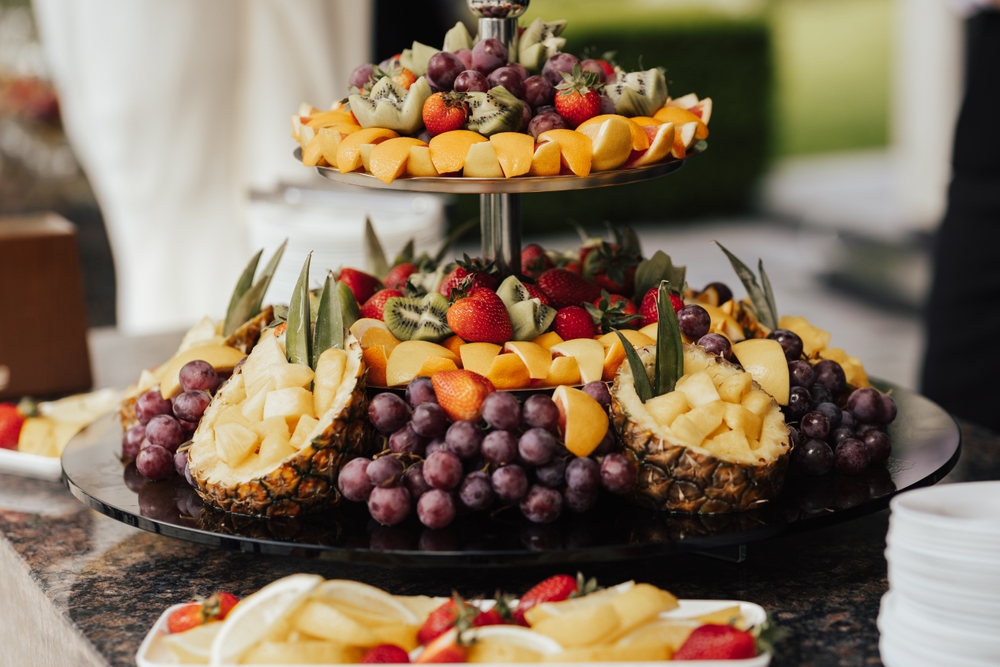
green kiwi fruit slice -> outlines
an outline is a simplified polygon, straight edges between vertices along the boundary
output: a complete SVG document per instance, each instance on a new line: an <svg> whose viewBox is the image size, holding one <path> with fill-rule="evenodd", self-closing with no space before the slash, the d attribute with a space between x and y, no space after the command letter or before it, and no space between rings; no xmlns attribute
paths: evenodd
<svg viewBox="0 0 1000 667"><path fill-rule="evenodd" d="M395 297L387 300L384 307L384 321L391 333L399 340L418 340L438 342L453 334L447 323L447 310L450 304L445 297L435 292L421 297Z"/></svg>

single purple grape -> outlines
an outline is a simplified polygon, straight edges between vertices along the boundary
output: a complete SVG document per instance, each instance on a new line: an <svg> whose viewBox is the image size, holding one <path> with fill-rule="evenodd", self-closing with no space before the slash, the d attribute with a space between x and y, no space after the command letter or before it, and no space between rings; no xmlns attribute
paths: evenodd
<svg viewBox="0 0 1000 667"><path fill-rule="evenodd" d="M525 401L522 410L522 419L527 426L552 430L558 426L559 414L558 408L549 396L542 394L534 394Z"/></svg>
<svg viewBox="0 0 1000 667"><path fill-rule="evenodd" d="M792 451L792 462L803 473L813 476L821 476L827 474L834 467L834 453L830 446L825 442L818 440L808 440Z"/></svg>
<svg viewBox="0 0 1000 667"><path fill-rule="evenodd" d="M472 49L460 49L453 53L463 62L466 71L472 69Z"/></svg>
<svg viewBox="0 0 1000 667"><path fill-rule="evenodd" d="M437 403L436 395L434 391L432 382L430 377L424 376L420 376L410 381L407 386L406 391L406 400L409 405L414 408L425 402Z"/></svg>
<svg viewBox="0 0 1000 667"><path fill-rule="evenodd" d="M847 410L841 410L841 426L854 427L857 423L853 413Z"/></svg>
<svg viewBox="0 0 1000 667"><path fill-rule="evenodd" d="M598 491L584 492L568 487L563 490L563 503L566 508L573 512L580 513L586 511L595 505L598 498Z"/></svg>
<svg viewBox="0 0 1000 667"><path fill-rule="evenodd" d="M433 529L439 529L448 526L454 519L456 512L454 501L450 493L437 489L432 489L421 496L417 503L417 515L422 524Z"/></svg>
<svg viewBox="0 0 1000 667"><path fill-rule="evenodd" d="M828 403L822 403L815 407L815 411L820 413L826 416L829 422L830 430L835 429L841 425L842 419L842 412L835 404L827 402Z"/></svg>
<svg viewBox="0 0 1000 667"><path fill-rule="evenodd" d="M600 473L602 486L612 493L619 494L627 493L632 488L637 476L637 470L635 464L624 455L617 453L613 453L604 457L600 467Z"/></svg>
<svg viewBox="0 0 1000 667"><path fill-rule="evenodd" d="M884 424L888 424L894 421L897 415L897 406L893 398L887 394L881 394L882 406L879 421Z"/></svg>
<svg viewBox="0 0 1000 667"><path fill-rule="evenodd" d="M199 422L205 410L213 399L209 392L202 390L192 390L183 392L173 399L173 414L179 420L196 423Z"/></svg>
<svg viewBox="0 0 1000 667"><path fill-rule="evenodd" d="M196 422L187 421L182 419L177 419L184 431L186 439L190 439L190 438L197 429L200 423Z"/></svg>
<svg viewBox="0 0 1000 667"><path fill-rule="evenodd" d="M705 349L710 354L722 357L728 360L732 359L732 347L729 339L723 335L715 333L708 333L697 340L697 344Z"/></svg>
<svg viewBox="0 0 1000 667"><path fill-rule="evenodd" d="M597 493L601 482L601 467L595 460L588 458L574 458L566 468L565 477L567 487L586 494Z"/></svg>
<svg viewBox="0 0 1000 667"><path fill-rule="evenodd" d="M202 360L194 360L184 365L179 372L179 380L182 390L187 391L203 390L211 392L215 390L219 383L219 378L217 373L213 366L207 362Z"/></svg>
<svg viewBox="0 0 1000 667"><path fill-rule="evenodd" d="M479 456L484 436L481 428L475 422L462 420L453 423L448 429L445 438L448 449L462 460L469 460Z"/></svg>
<svg viewBox="0 0 1000 667"><path fill-rule="evenodd" d="M855 417L860 422L876 422L882 415L883 405L881 395L876 389L870 388L861 388L853 391L847 399L846 407Z"/></svg>
<svg viewBox="0 0 1000 667"><path fill-rule="evenodd" d="M533 112L529 104L522 104L522 122L520 126L518 131L523 133L526 132L531 119L533 118Z"/></svg>
<svg viewBox="0 0 1000 667"><path fill-rule="evenodd" d="M547 60L543 66L542 74L553 86L557 86L564 81L562 73L572 73L573 66L579 63L579 59L571 54L567 53L557 53Z"/></svg>
<svg viewBox="0 0 1000 667"><path fill-rule="evenodd" d="M138 424L124 432L122 440L122 458L127 461L135 460L140 450L142 442L145 438L145 426Z"/></svg>
<svg viewBox="0 0 1000 667"><path fill-rule="evenodd" d="M447 491L454 489L460 484L463 476L463 470L461 461L455 454L449 451L437 451L427 457L423 466L423 476L428 483L435 488Z"/></svg>
<svg viewBox="0 0 1000 667"><path fill-rule="evenodd" d="M822 360L813 367L816 374L816 383L825 387L830 391L831 395L838 395L846 389L846 375L841 365L835 361L831 360Z"/></svg>
<svg viewBox="0 0 1000 667"><path fill-rule="evenodd" d="M145 425L154 417L158 415L172 415L173 411L172 403L168 400L163 398L160 391L154 389L143 393L138 396L134 404L136 417L140 424Z"/></svg>
<svg viewBox="0 0 1000 667"><path fill-rule="evenodd" d="M370 516L382 525L395 525L403 521L409 514L411 507L411 500L408 490L402 486L376 487L372 489L367 502Z"/></svg>
<svg viewBox="0 0 1000 667"><path fill-rule="evenodd" d="M523 81L522 94L523 98L531 107L537 111L540 107L553 104L554 101L555 89L549 81L544 77L540 75L535 75L527 78Z"/></svg>
<svg viewBox="0 0 1000 667"><path fill-rule="evenodd" d="M857 424L854 428L854 432L859 439L868 432L873 431L883 431L883 426L876 423L865 422Z"/></svg>
<svg viewBox="0 0 1000 667"><path fill-rule="evenodd" d="M814 384L810 389L811 401L811 405L815 407L823 403L832 402L833 398L831 393L825 386L818 384Z"/></svg>
<svg viewBox="0 0 1000 667"><path fill-rule="evenodd" d="M423 476L423 462L418 462L407 468L403 476L403 484L409 490L412 499L416 500L426 492L433 488L428 484Z"/></svg>
<svg viewBox="0 0 1000 667"><path fill-rule="evenodd" d="M496 429L509 430L515 429L521 424L521 409L517 400L510 392L494 392L485 397L482 404L482 415L487 424Z"/></svg>
<svg viewBox="0 0 1000 667"><path fill-rule="evenodd" d="M528 124L528 132L537 140L542 133L555 129L568 129L569 126L564 118L557 113L537 113Z"/></svg>
<svg viewBox="0 0 1000 667"><path fill-rule="evenodd" d="M517 73L521 81L524 82L529 76L528 70L524 66L517 62L509 62L504 66L514 69Z"/></svg>
<svg viewBox="0 0 1000 667"><path fill-rule="evenodd" d="M889 457L891 453L891 441L889 435L880 431L872 430L864 434L861 439L869 453L870 461L871 465L878 465L884 463Z"/></svg>
<svg viewBox="0 0 1000 667"><path fill-rule="evenodd" d="M388 435L401 428L410 417L410 411L406 403L396 394L389 392L382 392L374 396L369 403L368 412L369 420L374 427L383 434Z"/></svg>
<svg viewBox="0 0 1000 667"><path fill-rule="evenodd" d="M186 450L184 451L175 452L173 460L175 469L178 475L182 477L186 477L188 462L188 454Z"/></svg>
<svg viewBox="0 0 1000 667"><path fill-rule="evenodd" d="M411 425L408 423L388 437L388 442L389 448L392 452L400 454L406 453L420 456L424 454L426 443L426 439L419 435L413 430Z"/></svg>
<svg viewBox="0 0 1000 667"><path fill-rule="evenodd" d="M403 464L396 458L392 456L381 456L370 463L366 469L366 473L373 486L378 487L387 487L396 486L400 483L404 470Z"/></svg>
<svg viewBox="0 0 1000 667"><path fill-rule="evenodd" d="M374 486L367 474L367 468L373 462L369 459L363 458L355 458L348 462L340 469L338 477L338 486L343 496L352 502L366 502Z"/></svg>
<svg viewBox="0 0 1000 667"><path fill-rule="evenodd" d="M593 456L600 457L614 452L616 448L616 439L614 429L609 427L601 441L591 453Z"/></svg>
<svg viewBox="0 0 1000 667"><path fill-rule="evenodd" d="M486 76L470 68L460 73L456 78L453 85L456 92L487 92L490 86Z"/></svg>
<svg viewBox="0 0 1000 667"><path fill-rule="evenodd" d="M789 378L791 387L802 387L809 390L815 384L815 372L812 367L808 362L800 360L788 362Z"/></svg>
<svg viewBox="0 0 1000 667"><path fill-rule="evenodd" d="M862 441L855 439L849 439L839 443L834 451L835 465L838 471L842 474L850 476L859 474L865 470L870 464L870 456L868 450Z"/></svg>
<svg viewBox="0 0 1000 667"><path fill-rule="evenodd" d="M547 464L556 453L557 442L553 434L544 429L532 428L520 436L518 443L518 452L523 461L534 466L541 466Z"/></svg>
<svg viewBox="0 0 1000 667"><path fill-rule="evenodd" d="M852 428L847 426L839 426L831 431L827 439L832 448L844 441L856 437Z"/></svg>
<svg viewBox="0 0 1000 667"><path fill-rule="evenodd" d="M510 66L504 66L496 69L489 73L487 79L491 87L501 86L516 97L520 98L523 92L523 81L518 71Z"/></svg>
<svg viewBox="0 0 1000 667"><path fill-rule="evenodd" d="M546 464L539 466L535 469L535 476L538 482L543 485L552 488L558 488L562 486L564 482L564 478L567 465L566 460L560 457L556 457Z"/></svg>
<svg viewBox="0 0 1000 667"><path fill-rule="evenodd" d="M444 51L440 51L431 56L427 64L426 79L433 86L442 91L449 91L453 90L455 78L466 69L464 62L455 54Z"/></svg>
<svg viewBox="0 0 1000 667"><path fill-rule="evenodd" d="M474 69L485 75L490 73L506 64L508 59L507 49L501 41L495 38L488 38L482 40L475 44L472 50L472 64Z"/></svg>
<svg viewBox="0 0 1000 667"><path fill-rule="evenodd" d="M830 431L830 421L825 415L817 411L811 411L802 416L800 423L800 430L803 436L807 438L821 440L825 439Z"/></svg>
<svg viewBox="0 0 1000 667"><path fill-rule="evenodd" d="M169 415L157 415L150 420L146 427L146 438L151 444L161 446L173 453L185 440L184 431L177 419Z"/></svg>
<svg viewBox="0 0 1000 667"><path fill-rule="evenodd" d="M606 382L601 381L593 381L582 386L582 391L586 393L596 400L602 407L607 408L611 406L611 395Z"/></svg>
<svg viewBox="0 0 1000 667"><path fill-rule="evenodd" d="M788 361L795 361L800 360L803 352L803 341L799 336L790 330L782 329L775 329L767 335L769 339L777 340L781 346Z"/></svg>
<svg viewBox="0 0 1000 667"><path fill-rule="evenodd" d="M511 502L519 500L527 492L528 480L523 468L516 464L510 464L496 469L491 476L491 483L496 496L503 501Z"/></svg>
<svg viewBox="0 0 1000 667"><path fill-rule="evenodd" d="M348 84L349 88L354 87L361 89L366 85L374 73L374 67L370 64L364 64L355 68L351 73L349 77Z"/></svg>
<svg viewBox="0 0 1000 667"><path fill-rule="evenodd" d="M556 110L555 106L551 105L547 105L539 107L535 110L535 115L538 115L546 113L558 114L557 110Z"/></svg>
<svg viewBox="0 0 1000 667"><path fill-rule="evenodd" d="M136 468L142 476L152 481L165 480L176 473L173 452L159 445L151 444L140 451L136 458Z"/></svg>
<svg viewBox="0 0 1000 667"><path fill-rule="evenodd" d="M493 503L494 495L490 480L487 474L481 471L476 471L471 473L464 479L459 488L459 497L463 505L474 511L487 509Z"/></svg>
<svg viewBox="0 0 1000 667"><path fill-rule="evenodd" d="M410 420L414 431L419 435L430 438L432 438L445 432L448 426L448 419L444 409L435 403L424 403L415 408Z"/></svg>
<svg viewBox="0 0 1000 667"><path fill-rule="evenodd" d="M494 466L501 466L515 461L518 453L517 437L509 431L490 431L484 438L481 444L481 452L484 459Z"/></svg>
<svg viewBox="0 0 1000 667"><path fill-rule="evenodd" d="M444 435L439 435L431 440L427 445L425 449L424 456L425 458L437 451L447 451L448 449Z"/></svg>
<svg viewBox="0 0 1000 667"><path fill-rule="evenodd" d="M697 340L709 333L711 325L711 318L709 314L702 306L695 304L683 306L676 314L680 331L684 335L691 340Z"/></svg>
<svg viewBox="0 0 1000 667"><path fill-rule="evenodd" d="M580 64L581 70L584 72L592 72L598 75L598 79L601 84L605 83L607 78L607 73L606 71L600 62L594 59L585 59Z"/></svg>
<svg viewBox="0 0 1000 667"><path fill-rule="evenodd" d="M562 496L557 490L539 485L533 485L528 491L525 497L520 501L520 511L530 522L542 524L554 522L560 516L562 508Z"/></svg>

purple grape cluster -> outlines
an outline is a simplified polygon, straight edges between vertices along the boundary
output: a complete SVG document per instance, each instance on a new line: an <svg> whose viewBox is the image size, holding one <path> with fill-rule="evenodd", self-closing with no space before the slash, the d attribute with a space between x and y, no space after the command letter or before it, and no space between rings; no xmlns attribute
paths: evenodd
<svg viewBox="0 0 1000 667"><path fill-rule="evenodd" d="M193 484L187 465L188 459L186 450L178 451L182 444L190 440L220 383L219 375L211 364L201 360L195 360L184 365L178 373L182 393L171 399L164 399L158 389L152 389L138 396L135 403L135 415L139 423L124 432L122 440L122 461L135 461L136 469L144 478L154 481L164 480L175 474L185 477L189 484Z"/></svg>
<svg viewBox="0 0 1000 667"><path fill-rule="evenodd" d="M521 403L511 392L491 393L482 404L482 421L451 421L437 403L430 378L418 378L410 382L404 399L390 392L378 393L370 402L369 419L385 439L386 448L373 459L355 458L341 468L338 482L341 493L350 501L367 503L370 516L383 525L399 524L415 509L419 522L433 530L449 525L457 515L502 506L516 506L530 522L545 524L556 520L564 510L583 512L595 505L601 488L620 495L630 490L638 473L635 464L627 457L615 451L615 436L611 428L590 457L576 457L566 449L559 435L559 409L549 396L537 393ZM604 382L594 382L582 388L605 407L610 403L610 395Z"/></svg>

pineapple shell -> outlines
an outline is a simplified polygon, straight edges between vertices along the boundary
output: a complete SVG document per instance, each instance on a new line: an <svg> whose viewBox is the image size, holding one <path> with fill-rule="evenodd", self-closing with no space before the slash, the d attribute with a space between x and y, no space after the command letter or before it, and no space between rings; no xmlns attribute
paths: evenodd
<svg viewBox="0 0 1000 667"><path fill-rule="evenodd" d="M222 463L215 452L214 425L222 411L243 401L241 367L218 393L206 410L189 450L189 467L197 492L207 504L227 512L260 517L295 517L337 504L341 497L336 481L341 465L361 453L369 434L367 414L368 398L365 389L366 366L362 360L360 344L352 335L344 342L348 353L348 365L333 408L321 416L309 442L292 455L264 471L256 470L251 474L242 474L239 465L235 470Z"/></svg>
<svg viewBox="0 0 1000 667"><path fill-rule="evenodd" d="M635 460L639 467L636 483L629 495L630 500L641 506L664 511L713 514L745 511L756 507L776 497L782 487L791 449L789 433L782 421L783 442L777 443L783 452L771 460L755 464L723 460L703 450L664 440L650 429L642 426L637 415L630 414L625 401L620 398L623 387L628 386L634 396L630 365L624 362L617 372L612 389L611 421L629 457ZM685 344L685 366L692 355L711 357L711 362L737 368L720 357L712 357L701 347ZM639 351L648 373L652 374L655 357L650 346ZM756 382L752 382L753 389L761 389ZM773 401L773 410L781 411Z"/></svg>

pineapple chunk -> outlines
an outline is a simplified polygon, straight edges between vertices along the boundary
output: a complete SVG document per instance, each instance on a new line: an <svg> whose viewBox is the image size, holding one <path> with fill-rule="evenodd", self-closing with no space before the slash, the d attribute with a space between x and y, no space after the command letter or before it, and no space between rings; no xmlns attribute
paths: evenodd
<svg viewBox="0 0 1000 667"><path fill-rule="evenodd" d="M265 665L288 664L343 664L360 662L364 649L337 643L302 638L292 642L260 641L244 654L240 661L244 664L260 664Z"/></svg>
<svg viewBox="0 0 1000 667"><path fill-rule="evenodd" d="M238 423L228 423L215 426L215 436L217 453L220 459L230 467L236 467L257 449L258 437L254 431Z"/></svg>
<svg viewBox="0 0 1000 667"><path fill-rule="evenodd" d="M239 406L242 413L250 422L255 423L259 422L263 420L263 411L266 398L269 390L265 389L248 398ZM273 390L274 381L272 377L265 386L269 386Z"/></svg>
<svg viewBox="0 0 1000 667"><path fill-rule="evenodd" d="M247 396L253 396L260 392L269 379L274 378L271 369L272 365L281 363L288 364L284 353L272 332L265 332L244 363L242 373L245 379L245 388Z"/></svg>
<svg viewBox="0 0 1000 667"><path fill-rule="evenodd" d="M253 422L244 415L239 405L234 405L222 411L215 423L216 427L222 425L231 423L235 423L247 428L252 428Z"/></svg>
<svg viewBox="0 0 1000 667"><path fill-rule="evenodd" d="M307 388L313 380L314 374L313 370L309 366L302 364L280 363L275 363L270 366L270 371L275 381L275 389L280 389L292 387L303 387Z"/></svg>
<svg viewBox="0 0 1000 667"><path fill-rule="evenodd" d="M741 403L744 397L752 388L752 377L749 373L741 372L729 376L722 380L718 387L718 391L721 398L728 403Z"/></svg>
<svg viewBox="0 0 1000 667"><path fill-rule="evenodd" d="M657 424L668 426L672 424L676 417L688 411L690 407L684 394L678 390L649 399L644 406Z"/></svg>
<svg viewBox="0 0 1000 667"><path fill-rule="evenodd" d="M322 353L318 360L314 380L314 415L324 415L333 404L337 391L342 383L347 361L347 355L345 351L335 348L330 348Z"/></svg>
<svg viewBox="0 0 1000 667"><path fill-rule="evenodd" d="M699 447L704 439L704 435L691 419L685 413L676 418L671 426L671 429L677 441L685 446L692 447Z"/></svg>
<svg viewBox="0 0 1000 667"><path fill-rule="evenodd" d="M689 404L694 407L697 407L720 400L720 396L714 384L710 375L705 371L701 371L691 375L686 375L678 381L676 386L677 390L684 393Z"/></svg>
<svg viewBox="0 0 1000 667"><path fill-rule="evenodd" d="M261 466L272 466L289 456L296 453L297 449L290 445L287 429L283 431L277 430L271 432L265 437L261 443L259 453L259 462Z"/></svg>
<svg viewBox="0 0 1000 667"><path fill-rule="evenodd" d="M720 435L722 435L731 431L730 427L726 423L725 421L722 421L718 427L706 437L706 440L713 440Z"/></svg>
<svg viewBox="0 0 1000 667"><path fill-rule="evenodd" d="M731 430L742 429L749 439L759 440L763 421L761 417L755 414L741 405L732 403L726 404L724 420Z"/></svg>
<svg viewBox="0 0 1000 667"><path fill-rule="evenodd" d="M290 430L285 418L281 416L266 418L253 424L252 428L262 440L267 438L272 432L279 432L287 439L290 434Z"/></svg>
<svg viewBox="0 0 1000 667"><path fill-rule="evenodd" d="M307 438L320 421L309 415L302 415L300 418L290 439L290 445L297 450L303 446L306 442Z"/></svg>
<svg viewBox="0 0 1000 667"><path fill-rule="evenodd" d="M246 398L245 383L242 374L233 376L226 384L227 390L227 398L230 403L237 404L242 403Z"/></svg>
<svg viewBox="0 0 1000 667"><path fill-rule="evenodd" d="M726 404L721 401L717 401L713 403L708 403L696 408L687 413L687 417L698 429L705 438L716 429L722 422L727 409Z"/></svg>
<svg viewBox="0 0 1000 667"><path fill-rule="evenodd" d="M749 444L745 434L741 429L735 429L718 437L711 441L710 448L714 455L725 460L731 460L738 461L747 459L749 450Z"/></svg>
<svg viewBox="0 0 1000 667"><path fill-rule="evenodd" d="M277 416L284 417L289 424L289 428L303 415L314 417L313 395L308 390L300 387L290 387L269 392L266 398L263 415L265 419Z"/></svg>
<svg viewBox="0 0 1000 667"><path fill-rule="evenodd" d="M705 355L697 354L684 354L684 375L687 376L696 374L706 369L711 363L711 359Z"/></svg>
<svg viewBox="0 0 1000 667"><path fill-rule="evenodd" d="M751 391L742 399L741 405L757 416L762 417L769 411L773 399L770 395L763 391Z"/></svg>

